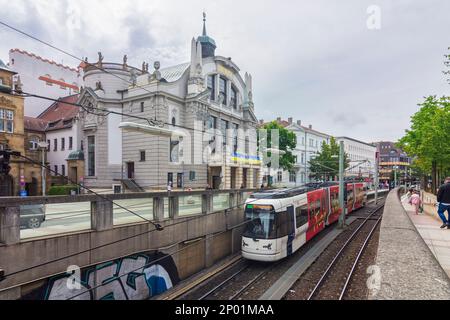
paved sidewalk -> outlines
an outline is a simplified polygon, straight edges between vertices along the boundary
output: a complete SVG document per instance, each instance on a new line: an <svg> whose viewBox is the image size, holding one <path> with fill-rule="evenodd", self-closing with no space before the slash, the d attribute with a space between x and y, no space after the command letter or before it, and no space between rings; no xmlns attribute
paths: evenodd
<svg viewBox="0 0 450 320"><path fill-rule="evenodd" d="M415 210L412 205L408 204L408 201L405 196L402 199L402 203L409 216L419 233L449 277L450 277L450 229L440 229L442 222L437 220L436 218L428 214L424 213L417 215L415 214Z"/></svg>

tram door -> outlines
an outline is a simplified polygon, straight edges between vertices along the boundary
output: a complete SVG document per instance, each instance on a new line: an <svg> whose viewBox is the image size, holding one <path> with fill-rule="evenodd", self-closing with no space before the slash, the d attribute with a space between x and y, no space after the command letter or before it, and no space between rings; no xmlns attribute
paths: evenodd
<svg viewBox="0 0 450 320"><path fill-rule="evenodd" d="M288 235L287 250L287 254L288 256L292 254L293 248L293 242L295 238L295 227L294 218L295 214L294 210L294 206L289 206L288 208L287 206L288 224Z"/></svg>

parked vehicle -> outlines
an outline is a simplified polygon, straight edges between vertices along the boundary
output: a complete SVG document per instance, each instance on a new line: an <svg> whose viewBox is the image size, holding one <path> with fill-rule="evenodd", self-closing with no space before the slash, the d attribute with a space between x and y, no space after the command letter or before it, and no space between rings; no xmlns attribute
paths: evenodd
<svg viewBox="0 0 450 320"><path fill-rule="evenodd" d="M35 205L24 205L20 206L20 229L35 229L40 227L45 220L45 213L46 209L45 205L41 204Z"/></svg>

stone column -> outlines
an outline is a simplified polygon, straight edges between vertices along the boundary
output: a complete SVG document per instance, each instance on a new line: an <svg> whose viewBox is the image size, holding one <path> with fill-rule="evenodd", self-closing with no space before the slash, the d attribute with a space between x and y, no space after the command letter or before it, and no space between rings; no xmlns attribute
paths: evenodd
<svg viewBox="0 0 450 320"><path fill-rule="evenodd" d="M175 219L178 217L179 213L179 197L177 196L169 196L169 214L170 218Z"/></svg>
<svg viewBox="0 0 450 320"><path fill-rule="evenodd" d="M154 220L159 221L165 220L164 219L164 197L154 197L153 200L153 216Z"/></svg>
<svg viewBox="0 0 450 320"><path fill-rule="evenodd" d="M214 251L213 247L214 235L206 235L205 242L205 268L211 267L214 264L213 249Z"/></svg>
<svg viewBox="0 0 450 320"><path fill-rule="evenodd" d="M211 192L206 193L202 194L202 213L204 214L208 214L212 212L213 210L213 196Z"/></svg>
<svg viewBox="0 0 450 320"><path fill-rule="evenodd" d="M243 182L243 170L241 166L240 166L236 168L236 188L239 190Z"/></svg>
<svg viewBox="0 0 450 320"><path fill-rule="evenodd" d="M9 245L16 244L20 242L20 209L19 205L14 207L0 207L0 243L5 243L3 244Z"/></svg>
<svg viewBox="0 0 450 320"><path fill-rule="evenodd" d="M110 201L101 199L101 200L91 202L91 228L97 231L109 230L113 228L113 203Z"/></svg>

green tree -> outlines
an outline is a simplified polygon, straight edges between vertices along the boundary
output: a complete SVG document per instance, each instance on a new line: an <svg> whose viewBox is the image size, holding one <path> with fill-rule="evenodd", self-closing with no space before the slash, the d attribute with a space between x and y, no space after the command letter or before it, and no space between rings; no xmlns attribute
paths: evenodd
<svg viewBox="0 0 450 320"><path fill-rule="evenodd" d="M264 147L276 149L277 148L285 153L279 156L279 167L284 170L291 170L296 160L291 151L296 148L296 137L295 133L285 128L279 124L275 121L265 124L258 132L258 142L262 143L259 148L263 155L264 161L270 169L273 165L270 161L272 156L272 152L265 152ZM273 130L278 130L279 136L278 146L272 146L272 138L271 131ZM264 132L264 136L268 139L266 144L265 141L261 141L262 137L262 132Z"/></svg>
<svg viewBox="0 0 450 320"><path fill-rule="evenodd" d="M425 101L418 105L422 108L411 117L411 129L406 131L406 135L399 140L398 146L405 150L410 156L416 157L415 166L421 171L431 174L432 184L432 191L436 192L439 181L444 176L450 173L450 97L445 97L438 98L434 96L425 97Z"/></svg>
<svg viewBox="0 0 450 320"><path fill-rule="evenodd" d="M323 143L321 147L321 151L317 153L315 157L309 161L310 169L310 177L316 180L329 180L330 177L334 177L339 175L339 160L340 146L333 137L330 140L330 144ZM344 152L344 169L349 168L349 162L348 155Z"/></svg>

